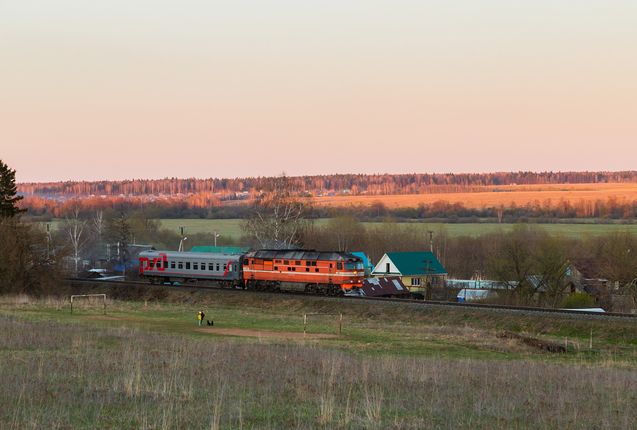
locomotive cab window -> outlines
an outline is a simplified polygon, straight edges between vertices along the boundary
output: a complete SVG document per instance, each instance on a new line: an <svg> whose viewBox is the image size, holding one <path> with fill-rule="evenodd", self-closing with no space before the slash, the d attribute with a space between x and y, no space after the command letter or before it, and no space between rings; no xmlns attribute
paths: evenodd
<svg viewBox="0 0 637 430"><path fill-rule="evenodd" d="M338 262L337 264L337 268L338 270L342 270L343 268L343 264L342 262Z"/></svg>

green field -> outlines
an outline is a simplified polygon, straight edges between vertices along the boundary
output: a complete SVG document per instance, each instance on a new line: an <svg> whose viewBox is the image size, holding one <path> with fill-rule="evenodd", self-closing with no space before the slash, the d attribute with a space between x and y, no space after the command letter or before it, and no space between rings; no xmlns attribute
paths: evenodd
<svg viewBox="0 0 637 430"><path fill-rule="evenodd" d="M163 228L179 231L179 226L184 226L186 231L190 233L209 233L216 231L221 234L238 240L242 235L242 226L243 220L237 219L160 219ZM414 222L412 223L399 223L399 225L407 225L422 229L423 232L430 230L438 231L443 228L450 236L477 236L502 230L507 231L512 229L515 224L475 223L426 223ZM588 235L597 235L619 231L629 231L637 235L637 224L603 224L588 223L584 224L536 224L552 234L558 234L573 237L580 237ZM365 226L383 226L382 222L365 222ZM328 219L319 219L314 222L319 226L326 223Z"/></svg>
<svg viewBox="0 0 637 430"><path fill-rule="evenodd" d="M244 221L240 219L160 219L161 227L177 232L182 225L185 229L186 234L207 233L217 232L224 237L238 240L243 236L242 226ZM562 235L570 237L579 237L592 236L610 233L628 231L637 235L637 224L611 224L590 222L588 223L576 223L534 224L552 234ZM472 236L476 237L485 234L496 232L500 230L507 231L511 230L515 224L477 223L437 223L415 222L397 223L402 226L413 226L423 231L432 230L436 232L443 230L451 236ZM62 220L56 219L50 222L53 229L58 229L62 224ZM383 226L383 222L364 222L364 226ZM313 222L319 226L324 225L329 219L318 219Z"/></svg>
<svg viewBox="0 0 637 430"><path fill-rule="evenodd" d="M71 316L66 300L0 297L0 428L340 428L344 429L425 428L466 429L485 428L629 428L637 419L637 327L633 321L593 321L554 316L533 317L489 311L430 308L405 304L383 304L236 292L164 292L154 289L137 294L136 301L109 301L105 316L99 307L77 306ZM567 353L555 354L500 336L506 330L527 334L537 340L569 345ZM195 323L195 313L202 307L216 326L200 330ZM310 314L306 338L303 334L303 314ZM338 334L338 319L343 313L343 333ZM591 329L594 337L593 348L589 349Z"/></svg>

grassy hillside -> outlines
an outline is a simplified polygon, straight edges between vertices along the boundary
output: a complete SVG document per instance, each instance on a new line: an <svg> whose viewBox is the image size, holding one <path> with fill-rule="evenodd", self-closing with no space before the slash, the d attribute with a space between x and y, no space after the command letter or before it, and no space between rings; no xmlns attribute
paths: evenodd
<svg viewBox="0 0 637 430"><path fill-rule="evenodd" d="M100 308L80 307L72 316L65 301L4 298L0 302L0 424L0 428L123 428L627 428L637 419L637 340L637 325L631 321L595 321L558 317L534 317L490 311L452 310L391 304L378 304L233 292L179 292L146 289L132 302L109 302L107 315L101 315ZM526 334L542 341L570 345L567 354L553 354L500 335L504 330ZM194 317L200 307L216 322L214 328L198 329ZM307 336L303 337L302 314L310 314ZM336 314L344 313L343 332L339 335ZM594 338L593 349L587 349L591 330ZM164 302L144 301L162 295Z"/></svg>

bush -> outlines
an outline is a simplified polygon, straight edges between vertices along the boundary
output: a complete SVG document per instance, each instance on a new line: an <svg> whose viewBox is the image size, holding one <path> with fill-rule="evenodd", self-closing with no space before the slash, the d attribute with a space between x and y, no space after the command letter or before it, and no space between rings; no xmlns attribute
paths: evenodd
<svg viewBox="0 0 637 430"><path fill-rule="evenodd" d="M587 308L594 307L596 304L595 298L589 294L581 292L577 292L571 294L564 299L561 304L561 308Z"/></svg>

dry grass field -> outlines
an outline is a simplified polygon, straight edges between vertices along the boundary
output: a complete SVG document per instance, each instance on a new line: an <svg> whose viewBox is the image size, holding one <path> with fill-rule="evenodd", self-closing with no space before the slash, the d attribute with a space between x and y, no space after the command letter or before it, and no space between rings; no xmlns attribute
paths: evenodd
<svg viewBox="0 0 637 430"><path fill-rule="evenodd" d="M544 204L549 201L553 205L558 203L562 200L574 203L585 202L605 201L609 198L616 198L619 202L637 200L637 183L602 183L600 184L562 184L493 186L485 187L483 192L457 193L440 193L405 195L326 196L314 198L314 204L321 206L345 207L355 205L370 205L376 202L381 202L390 208L415 207L421 204L431 204L438 201L444 201L452 204L461 203L466 207L478 209L486 207L510 207L513 203L518 206L537 203Z"/></svg>
<svg viewBox="0 0 637 430"><path fill-rule="evenodd" d="M391 304L381 306L324 299L245 294L234 292L172 292L160 302L148 301L154 295L146 292L135 301L109 301L106 317L96 308L78 308L72 316L64 300L36 300L25 297L0 297L0 428L128 428L151 429L195 428L272 429L286 428L395 429L459 429L630 428L637 419L637 329L633 322L605 322L484 312L461 312ZM567 354L550 354L497 335L505 329L551 340L569 338L570 346ZM344 312L346 324L342 335L336 337L332 318L313 318L310 331L331 336L287 336L302 331L300 314ZM215 320L215 326L226 331L218 333L198 329L192 316L202 306ZM585 347L591 329L595 334L594 349Z"/></svg>

